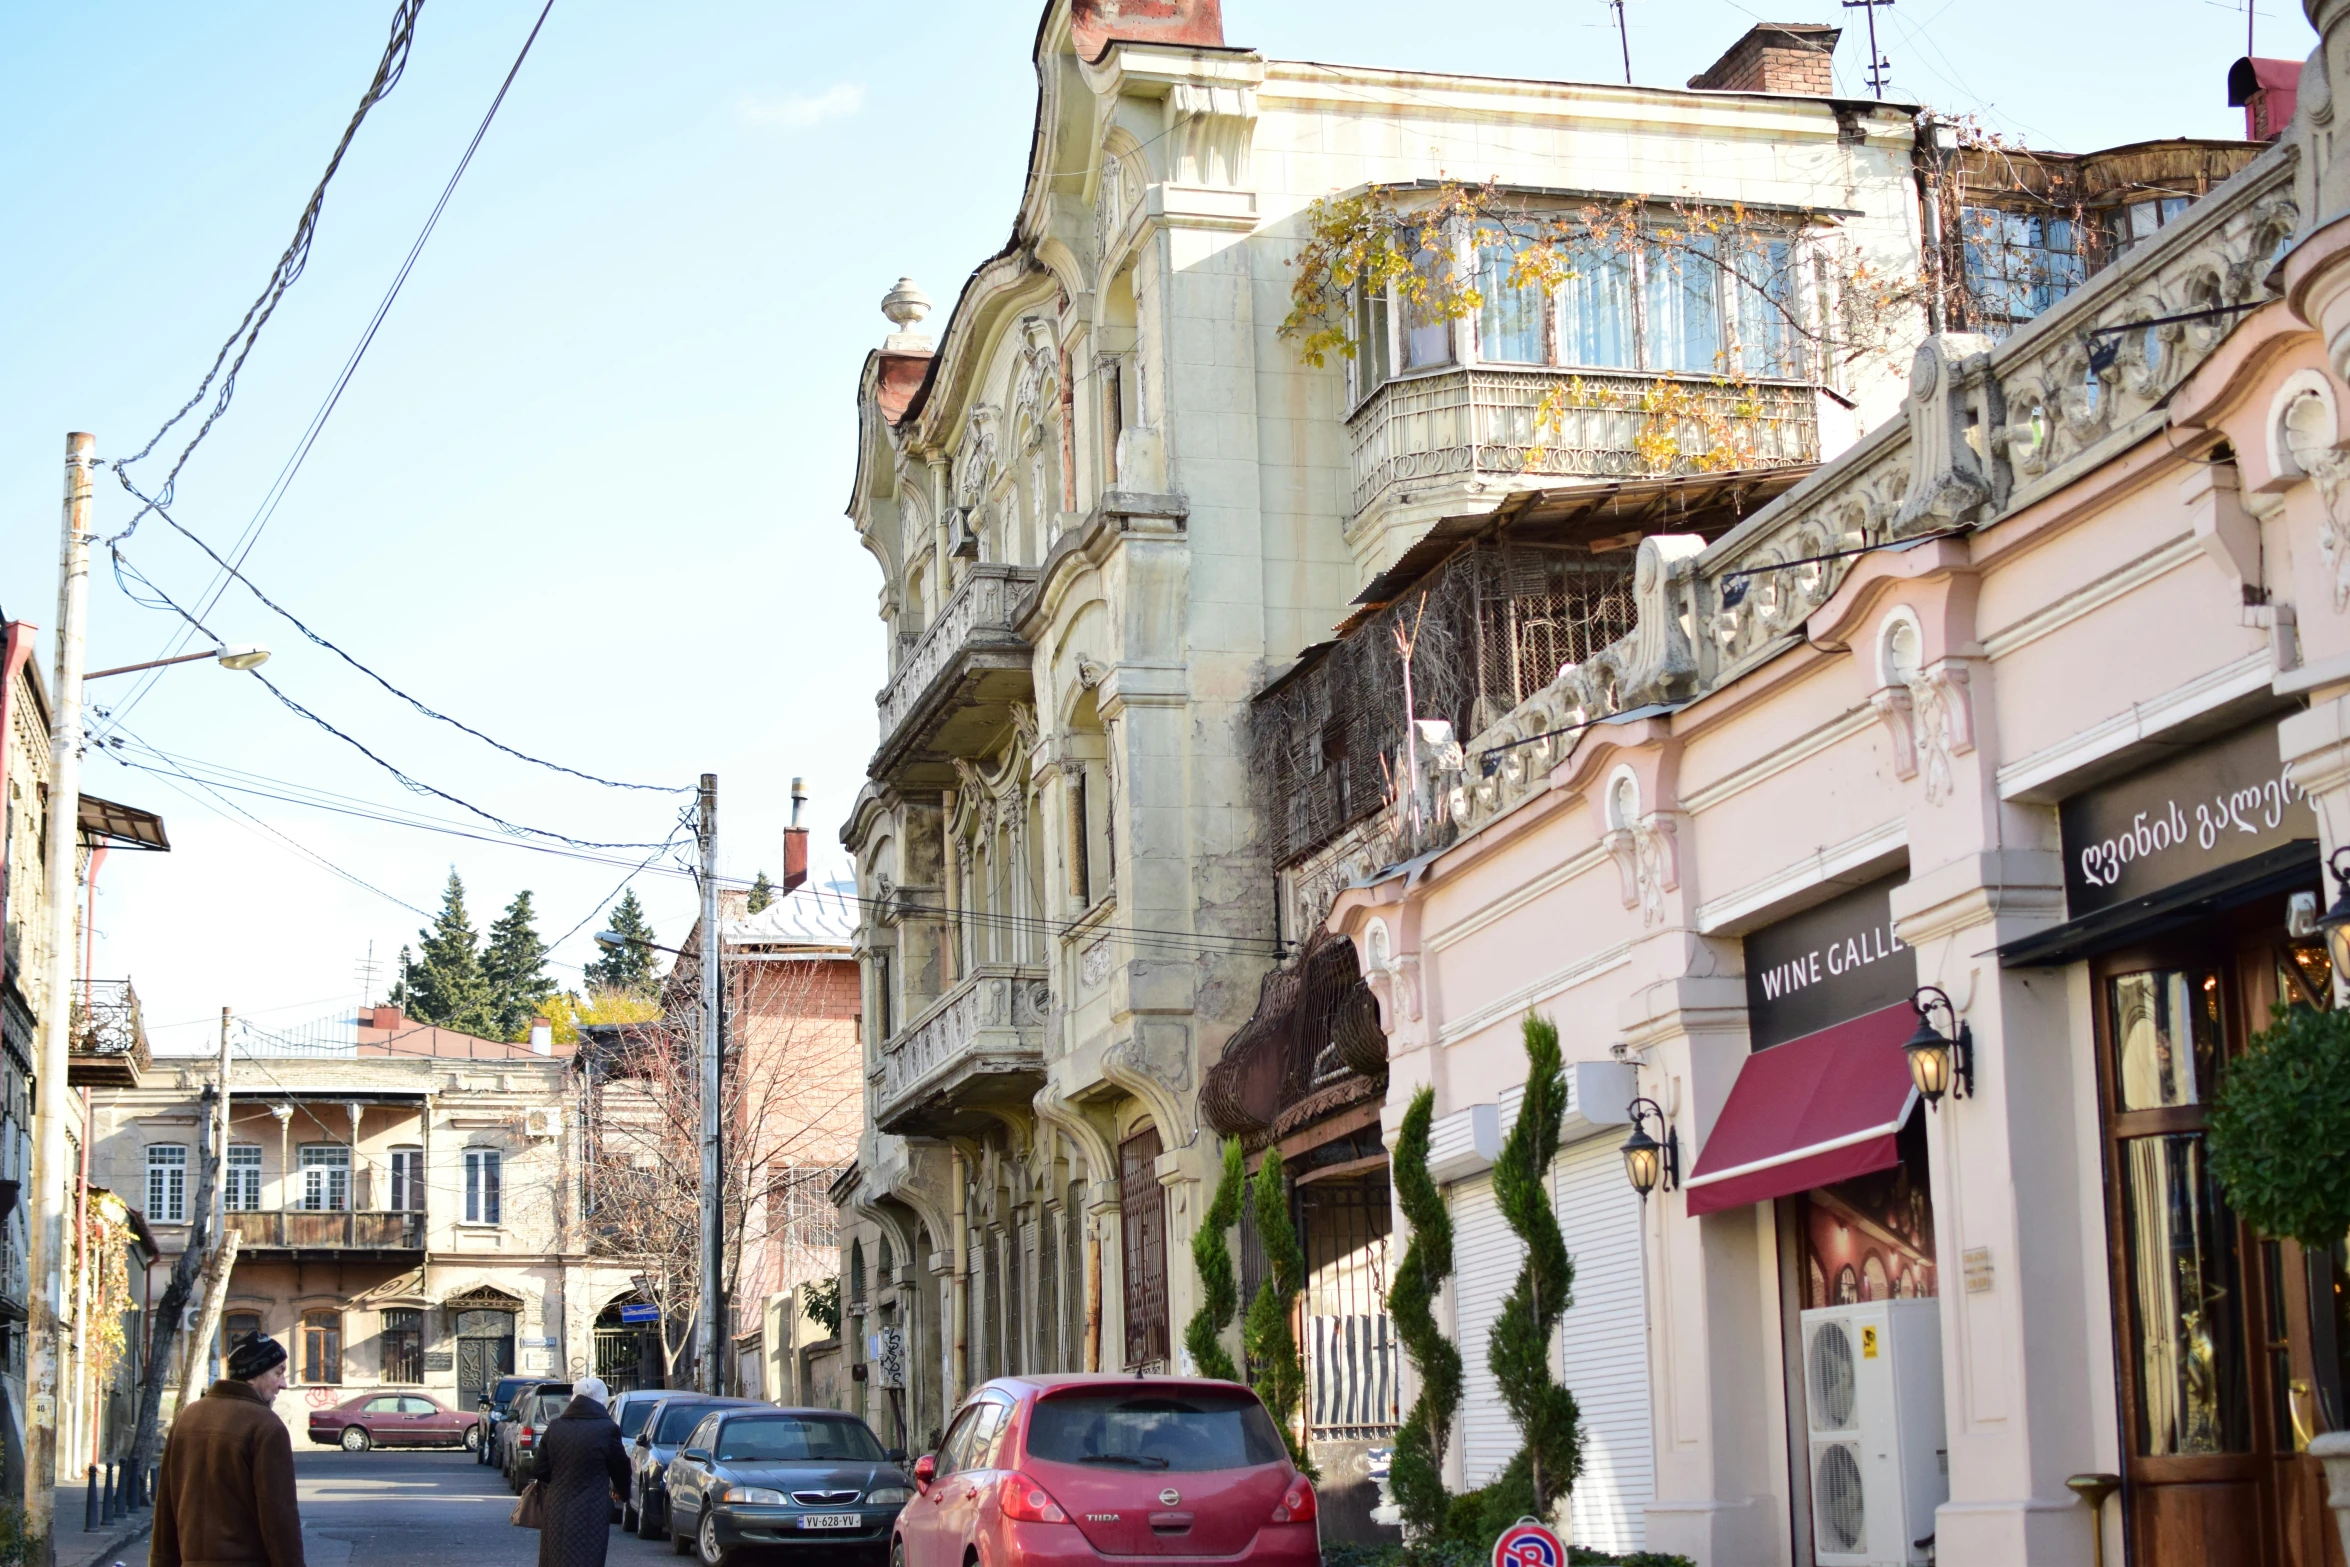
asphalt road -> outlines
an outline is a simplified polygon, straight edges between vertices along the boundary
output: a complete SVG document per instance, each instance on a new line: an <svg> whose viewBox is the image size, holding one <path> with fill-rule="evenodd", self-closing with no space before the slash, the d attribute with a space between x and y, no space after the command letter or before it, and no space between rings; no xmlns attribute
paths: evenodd
<svg viewBox="0 0 2350 1567"><path fill-rule="evenodd" d="M297 1439L295 1458L308 1567L535 1567L538 1533L513 1527L507 1522L514 1500L496 1470L477 1465L469 1453L440 1450L377 1450L363 1455L307 1446ZM649 1567L657 1561L683 1567L662 1542L644 1542L615 1528L610 1536L609 1567Z"/></svg>

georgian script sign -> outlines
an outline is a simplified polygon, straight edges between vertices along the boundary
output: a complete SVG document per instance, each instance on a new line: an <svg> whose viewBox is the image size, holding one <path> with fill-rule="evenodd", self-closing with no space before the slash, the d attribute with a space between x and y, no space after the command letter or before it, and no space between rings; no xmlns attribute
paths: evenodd
<svg viewBox="0 0 2350 1567"><path fill-rule="evenodd" d="M1751 1048L1759 1051L1910 999L1917 985L1915 955L1892 931L1890 890L1905 878L1897 875L1862 887L1748 935L1744 943Z"/></svg>
<svg viewBox="0 0 2350 1567"><path fill-rule="evenodd" d="M2061 804L2060 814L2069 916L2075 919L2293 842L2317 837L2317 819L2305 795L2284 776L2274 723L2262 722L2111 784L2083 792Z"/></svg>

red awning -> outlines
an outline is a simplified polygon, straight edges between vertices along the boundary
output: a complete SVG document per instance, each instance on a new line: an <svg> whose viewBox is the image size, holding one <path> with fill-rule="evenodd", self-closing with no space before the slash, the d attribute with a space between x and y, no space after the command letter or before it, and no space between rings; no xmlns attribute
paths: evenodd
<svg viewBox="0 0 2350 1567"><path fill-rule="evenodd" d="M1786 1195L1893 1167L1899 1160L1895 1137L1917 1099L1902 1046L1916 1028L1917 1013L1905 1002L1890 1007L1753 1054L1746 1060L1691 1174L1684 1183L1689 1214L1700 1215Z"/></svg>

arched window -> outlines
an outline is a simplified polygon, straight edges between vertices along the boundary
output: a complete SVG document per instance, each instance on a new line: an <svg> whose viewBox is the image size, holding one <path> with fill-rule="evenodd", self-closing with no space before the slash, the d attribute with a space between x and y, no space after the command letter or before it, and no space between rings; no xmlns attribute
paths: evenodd
<svg viewBox="0 0 2350 1567"><path fill-rule="evenodd" d="M852 1240L850 1252L848 1297L852 1307L862 1307L866 1297L866 1267L861 1238Z"/></svg>

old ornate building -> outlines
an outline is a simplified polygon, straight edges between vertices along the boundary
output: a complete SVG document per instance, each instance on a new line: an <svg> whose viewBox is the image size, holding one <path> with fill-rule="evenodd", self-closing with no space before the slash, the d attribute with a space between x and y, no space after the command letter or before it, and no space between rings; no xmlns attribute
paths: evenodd
<svg viewBox="0 0 2350 1567"><path fill-rule="evenodd" d="M1630 605L1625 531L1650 514L1701 512L1716 533L1898 409L1901 383L1881 357L1830 364L1743 312L1726 266L1697 278L1632 242L1571 319L1489 275L1490 307L1437 321L1386 292L1349 302L1353 352L1311 367L1282 329L1311 202L1471 172L1535 211L1593 199L1663 228L1684 212L1769 211L1774 263L1817 284L1784 295L1790 321L1833 297L1829 252L1913 272L1921 250L1909 110L1819 97L1823 38L1757 33L1703 87L1669 90L1281 62L1230 44L1215 0L1148 6L1051 0L1036 33L1037 125L1013 239L966 282L935 344L917 330L929 302L904 280L883 304L895 330L863 370L853 520L879 567L889 666L870 781L842 835L858 867L867 1123L843 1207L843 1305L853 1387L902 1397L918 1442L977 1380L1029 1367L1174 1367L1194 1288L1186 1250L1223 1133L1303 1166L1297 1206L1318 1271L1308 1340L1333 1348L1309 1391L1308 1438L1333 1457L1331 1527L1361 1528L1372 1504L1361 1452L1393 1428L1398 1387L1382 1317L1387 1228L1379 1048L1331 1054L1333 1019L1366 1017L1362 972L1349 945L1316 939L1333 896L1370 863L1334 843L1378 798L1386 680L1371 672L1355 732L1332 718L1327 656L1332 627L1486 523L1527 526L1523 569L1486 586L1496 656L1461 717L1512 709L1572 655L1558 612L1595 592ZM1262 691L1286 681L1302 705L1279 719L1278 774L1266 771Z"/></svg>

